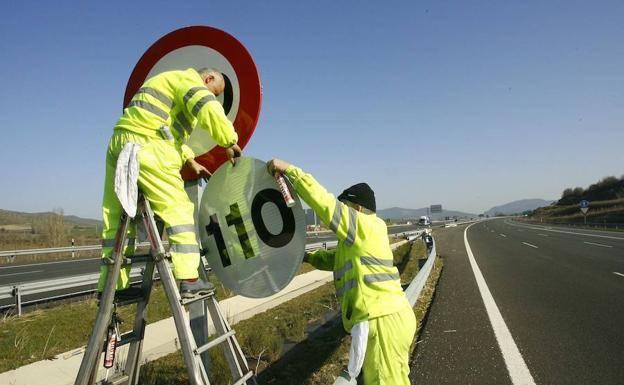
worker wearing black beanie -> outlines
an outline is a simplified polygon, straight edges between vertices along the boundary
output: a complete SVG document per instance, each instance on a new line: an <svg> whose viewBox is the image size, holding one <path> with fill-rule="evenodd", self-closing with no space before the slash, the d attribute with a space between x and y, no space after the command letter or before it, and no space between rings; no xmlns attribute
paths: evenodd
<svg viewBox="0 0 624 385"><path fill-rule="evenodd" d="M362 370L365 385L409 385L409 351L415 334L416 324L414 313L401 287L398 270L393 264L393 256L390 246L385 222L376 216L376 205L374 192L367 183L359 183L348 188L336 198L318 183L310 174L282 160L275 159L266 164L270 173L282 173L290 180L296 192L315 212L323 223L336 233L338 244L335 250L320 250L310 255L306 255L305 260L319 269L333 271L337 297L340 301L343 326L352 336L349 365L333 385L347 385L356 384L356 378Z"/></svg>

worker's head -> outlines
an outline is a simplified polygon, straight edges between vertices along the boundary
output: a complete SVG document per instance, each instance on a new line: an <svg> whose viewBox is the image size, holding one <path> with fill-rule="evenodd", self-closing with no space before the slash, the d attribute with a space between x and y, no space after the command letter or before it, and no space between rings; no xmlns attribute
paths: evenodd
<svg viewBox="0 0 624 385"><path fill-rule="evenodd" d="M338 200L359 211L368 214L376 212L376 205L374 193L368 184L364 183L358 183L346 189L338 196Z"/></svg>
<svg viewBox="0 0 624 385"><path fill-rule="evenodd" d="M222 73L214 68L207 67L197 70L205 85L211 93L212 92L215 96L219 95L224 91L225 87L225 81Z"/></svg>

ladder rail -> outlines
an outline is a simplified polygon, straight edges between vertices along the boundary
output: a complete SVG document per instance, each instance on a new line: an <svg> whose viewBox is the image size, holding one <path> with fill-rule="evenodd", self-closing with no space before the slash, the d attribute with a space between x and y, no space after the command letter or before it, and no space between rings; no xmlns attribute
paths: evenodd
<svg viewBox="0 0 624 385"><path fill-rule="evenodd" d="M113 251L114 262L111 269L109 265L105 286L100 298L98 311L93 331L89 339L85 353L74 385L92 385L96 374L99 359L103 348L110 319L113 309L113 302L118 278L121 268L123 260L123 251L129 225L130 219L124 211L121 218L120 226L115 239L115 245Z"/></svg>

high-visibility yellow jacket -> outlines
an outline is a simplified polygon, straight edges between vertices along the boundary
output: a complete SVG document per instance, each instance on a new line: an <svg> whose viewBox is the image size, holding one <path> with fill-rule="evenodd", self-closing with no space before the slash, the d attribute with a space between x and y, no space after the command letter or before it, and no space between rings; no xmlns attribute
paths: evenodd
<svg viewBox="0 0 624 385"><path fill-rule="evenodd" d="M338 245L335 252L321 251L312 254L309 258L310 263L319 269L333 271L337 297L340 301L343 325L348 333L355 323L398 312L410 306L401 287L399 272L393 265L393 256L389 243L385 222L373 214L361 213L339 201L316 181L311 175L294 166L290 166L285 172L299 196L316 212L322 222L329 226L337 235Z"/></svg>
<svg viewBox="0 0 624 385"><path fill-rule="evenodd" d="M187 146L183 144L197 124L202 128L207 130L216 143L222 147L228 147L236 143L238 138L233 126L226 116L222 106L213 93L206 88L201 77L195 69L190 68L184 71L178 70L163 72L148 79L134 96L118 121L115 128L131 131L145 136L163 138L160 129L163 125L171 127L171 133L179 146L183 161L196 157L193 151Z"/></svg>

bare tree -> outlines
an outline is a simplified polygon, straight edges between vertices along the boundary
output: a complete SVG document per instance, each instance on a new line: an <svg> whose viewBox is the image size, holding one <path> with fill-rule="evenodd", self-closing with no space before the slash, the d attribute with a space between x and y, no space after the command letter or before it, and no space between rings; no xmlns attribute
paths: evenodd
<svg viewBox="0 0 624 385"><path fill-rule="evenodd" d="M50 247L56 247L60 246L64 244L65 235L64 212L62 208L55 208L48 216L44 224L43 232L45 236Z"/></svg>

